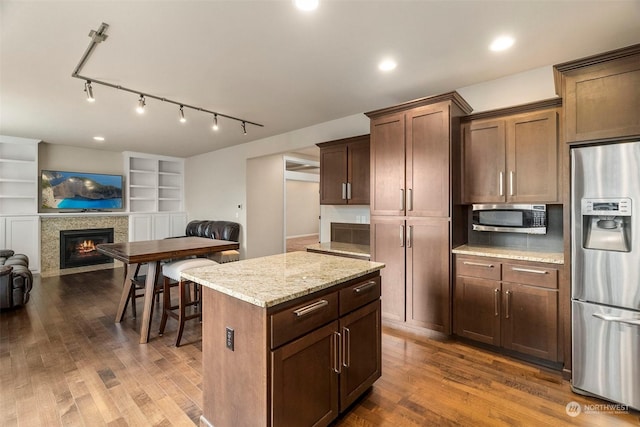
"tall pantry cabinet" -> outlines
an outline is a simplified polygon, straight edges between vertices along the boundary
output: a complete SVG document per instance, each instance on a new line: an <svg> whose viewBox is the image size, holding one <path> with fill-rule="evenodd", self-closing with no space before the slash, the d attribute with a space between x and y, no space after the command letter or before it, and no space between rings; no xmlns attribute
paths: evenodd
<svg viewBox="0 0 640 427"><path fill-rule="evenodd" d="M462 210L459 204L459 175L453 166L459 164L460 153L459 132L459 118L471 112L471 108L457 92L415 100L399 105L366 113L371 120L370 156L371 160L371 259L387 264L383 271L382 314L385 319L431 329L449 334L451 330L451 248L464 240L464 230L451 228L452 218L461 215Z"/></svg>

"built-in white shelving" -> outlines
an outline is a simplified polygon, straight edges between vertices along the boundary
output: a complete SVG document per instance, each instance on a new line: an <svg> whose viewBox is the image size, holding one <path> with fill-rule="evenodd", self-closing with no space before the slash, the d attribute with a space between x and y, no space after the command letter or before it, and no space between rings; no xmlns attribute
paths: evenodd
<svg viewBox="0 0 640 427"><path fill-rule="evenodd" d="M29 139L0 135L0 215L37 214L38 188L38 141Z"/></svg>
<svg viewBox="0 0 640 427"><path fill-rule="evenodd" d="M127 175L127 194L128 210L133 213L146 212L179 212L183 210L183 185L184 159L131 152L125 152L125 168Z"/></svg>

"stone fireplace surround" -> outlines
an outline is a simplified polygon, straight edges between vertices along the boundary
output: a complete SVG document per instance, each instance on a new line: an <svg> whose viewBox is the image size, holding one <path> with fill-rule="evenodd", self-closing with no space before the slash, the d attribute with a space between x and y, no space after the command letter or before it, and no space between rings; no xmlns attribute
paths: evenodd
<svg viewBox="0 0 640 427"><path fill-rule="evenodd" d="M41 276L46 277L112 268L122 266L118 260L113 264L101 264L83 267L60 269L60 230L68 230L114 228L114 243L124 243L128 241L128 217L125 213L118 215L84 215L80 216L70 215L42 216L40 221L41 233Z"/></svg>

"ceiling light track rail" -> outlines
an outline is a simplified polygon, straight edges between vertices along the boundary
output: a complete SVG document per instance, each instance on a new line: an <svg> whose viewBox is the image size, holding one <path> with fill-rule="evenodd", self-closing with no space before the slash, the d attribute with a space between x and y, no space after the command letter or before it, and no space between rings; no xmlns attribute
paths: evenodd
<svg viewBox="0 0 640 427"><path fill-rule="evenodd" d="M98 30L91 30L89 36L92 40L72 73L72 77L85 80L87 85L96 84L132 93L144 98L145 99L149 98L176 105L182 109L186 108L214 115L214 121L217 126L217 118L220 117L240 122L244 134L246 134L246 125L248 124L260 127L264 127L264 125L248 120L232 116L193 105L163 97L158 96L142 91L114 84L99 80L79 74L98 44L107 39L106 31L110 25L102 23Z"/></svg>

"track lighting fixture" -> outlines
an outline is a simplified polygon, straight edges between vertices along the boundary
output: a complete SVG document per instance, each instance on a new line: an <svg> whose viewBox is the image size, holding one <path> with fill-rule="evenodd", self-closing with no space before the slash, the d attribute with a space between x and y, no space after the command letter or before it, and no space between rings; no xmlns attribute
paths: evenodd
<svg viewBox="0 0 640 427"><path fill-rule="evenodd" d="M220 113L203 108L168 99L133 89L94 79L81 75L80 72L99 43L104 42L107 38L106 31L110 25L102 23L98 30L91 30L89 34L91 41L89 45L72 74L72 77L85 80L85 91L87 95L87 101L94 102L91 84L97 84L108 87L139 95L136 111L140 114L144 113L146 104L146 97L180 106L180 122L184 123L186 120L184 113L184 108L188 108L213 115L213 124L212 129L217 131L219 129L218 124L218 116L241 122L241 127L244 135L247 135L246 126L248 124L260 127L264 126L258 123Z"/></svg>
<svg viewBox="0 0 640 427"><path fill-rule="evenodd" d="M89 102L95 102L95 98L94 98L92 90L91 81L87 80L84 87L84 91L86 94L88 103Z"/></svg>
<svg viewBox="0 0 640 427"><path fill-rule="evenodd" d="M143 114L145 110L146 102L145 103L145 98L141 93L138 100L138 105L136 109L136 110L138 114Z"/></svg>

